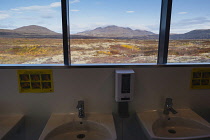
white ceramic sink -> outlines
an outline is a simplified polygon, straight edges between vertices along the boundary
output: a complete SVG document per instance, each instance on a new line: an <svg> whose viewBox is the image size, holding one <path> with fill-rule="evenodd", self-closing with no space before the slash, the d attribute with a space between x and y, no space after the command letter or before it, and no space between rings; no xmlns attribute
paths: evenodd
<svg viewBox="0 0 210 140"><path fill-rule="evenodd" d="M164 115L162 110L157 111L157 110L141 112L142 113L137 113L138 119L147 137L151 140L181 140L194 139L199 138L199 140L201 140L205 138L210 138L210 124L190 109L179 109L175 111L179 112L176 114L172 114L171 111L169 115Z"/></svg>
<svg viewBox="0 0 210 140"><path fill-rule="evenodd" d="M81 119L82 118L78 118L77 113L71 113L69 114L52 114L49 120L40 137L39 140L116 140L117 138L113 119L112 114L103 114L91 113L87 113L85 118Z"/></svg>
<svg viewBox="0 0 210 140"><path fill-rule="evenodd" d="M0 115L0 139L8 139L8 136L11 137L11 135L17 133L15 132L17 128L21 127L22 124L23 126L23 119L24 115L20 114L3 114L5 115Z"/></svg>

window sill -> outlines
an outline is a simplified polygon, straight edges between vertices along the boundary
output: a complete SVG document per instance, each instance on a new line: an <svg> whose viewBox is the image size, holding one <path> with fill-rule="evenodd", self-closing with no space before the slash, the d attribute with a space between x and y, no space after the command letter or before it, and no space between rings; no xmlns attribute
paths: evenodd
<svg viewBox="0 0 210 140"><path fill-rule="evenodd" d="M210 67L210 63L169 63L165 64L147 63L137 63L125 64L119 63L121 64L73 64L70 66L69 66L62 64L0 64L0 69L60 69L77 68L145 68L152 67L150 68L167 67Z"/></svg>

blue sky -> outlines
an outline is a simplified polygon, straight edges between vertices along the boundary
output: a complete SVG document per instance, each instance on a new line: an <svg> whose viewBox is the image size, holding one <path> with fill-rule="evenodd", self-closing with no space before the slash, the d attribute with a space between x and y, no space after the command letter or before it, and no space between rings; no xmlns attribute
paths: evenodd
<svg viewBox="0 0 210 140"><path fill-rule="evenodd" d="M187 32L191 30L198 29L210 29L210 10L209 8L210 4L210 0L173 0L172 14L171 25L171 33L183 33Z"/></svg>
<svg viewBox="0 0 210 140"><path fill-rule="evenodd" d="M139 29L151 31L157 33L159 32L160 13L161 5L161 0L70 0L70 13L71 33L75 33L100 27L104 27L110 25L115 25L125 27L129 27L133 29ZM52 30L57 32L61 32L61 7L59 0L17 0L19 1L11 0L1 0L2 3L0 7L0 29L13 29L24 26L31 25L38 25L46 27ZM173 0L172 22L171 29L171 33L184 33L194 29L210 29L210 9L209 11L210 0Z"/></svg>

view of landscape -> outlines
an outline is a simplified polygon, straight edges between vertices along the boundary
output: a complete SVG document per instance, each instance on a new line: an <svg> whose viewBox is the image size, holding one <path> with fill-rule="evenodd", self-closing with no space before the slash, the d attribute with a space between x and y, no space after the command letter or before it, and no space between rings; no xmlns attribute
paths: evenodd
<svg viewBox="0 0 210 140"><path fill-rule="evenodd" d="M210 12L208 6L210 2L209 0L202 0L202 2L198 0L177 0L173 2L171 20L170 34L169 46L168 59L168 63L210 63L210 17L209 19Z"/></svg>
<svg viewBox="0 0 210 140"><path fill-rule="evenodd" d="M157 58L157 50L158 38L150 40L141 40L146 37L150 35L154 35L154 33L146 31L137 30L133 30L129 28L126 28L114 26L109 26L105 28L98 28L92 31L82 32L71 36L71 56L73 64L110 63L149 63L155 63ZM11 63L20 64L48 64L63 63L62 47L62 35L49 30L50 29L38 26L33 25L29 26L23 27L13 30L0 30L0 38L1 52L0 56L1 64L13 64ZM25 58L27 55L27 61ZM137 39L140 37L142 39Z"/></svg>
<svg viewBox="0 0 210 140"><path fill-rule="evenodd" d="M129 28L114 26L109 26L102 28L100 27L93 30L90 30L71 35L71 58L73 64L83 64L106 63L156 63L157 59L158 40L159 36L151 32L143 30L133 30ZM44 27L33 25L11 30L0 29L0 63L3 64L52 64L63 64L63 55L62 34L54 32ZM169 59L173 62L188 62L192 63L201 62L209 62L210 52L210 30L195 30L184 34L174 34L170 36L171 39L169 47L169 52L170 54ZM26 55L28 59L25 59Z"/></svg>
<svg viewBox="0 0 210 140"><path fill-rule="evenodd" d="M48 64L59 63L63 63L63 45L61 35L57 33L51 31L43 27L35 26L27 26L29 27L24 27L13 30L10 30L0 29L0 63L3 64Z"/></svg>
<svg viewBox="0 0 210 140"><path fill-rule="evenodd" d="M111 0L94 0L90 1L76 0L70 0L70 46L71 64L97 64L136 63L157 63L160 15L161 1L152 1L154 0L143 1ZM9 4L5 1L4 6L0 8L0 64L63 64L63 48L61 14L61 2L53 0L45 1L38 0L26 3L22 0L16 3ZM210 4L209 0L203 0L204 4L199 3L199 0L177 0L173 3L171 33L169 47L168 63L210 63L210 18L208 18L210 14L208 10L197 11L195 6L199 6L208 9L206 5ZM140 9L138 5L142 5ZM147 8L149 4L150 8Z"/></svg>

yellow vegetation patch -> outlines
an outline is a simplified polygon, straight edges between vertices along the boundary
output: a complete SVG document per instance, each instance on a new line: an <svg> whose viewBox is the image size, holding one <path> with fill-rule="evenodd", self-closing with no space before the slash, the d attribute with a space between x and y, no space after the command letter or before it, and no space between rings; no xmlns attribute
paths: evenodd
<svg viewBox="0 0 210 140"><path fill-rule="evenodd" d="M3 52L10 54L13 54L23 56L50 56L60 54L62 54L62 47L60 50L60 47L51 47L41 46L37 44L35 45L22 45L16 46L12 48L7 49Z"/></svg>
<svg viewBox="0 0 210 140"><path fill-rule="evenodd" d="M139 48L135 46L129 45L121 45L121 47L122 47L134 50L139 50Z"/></svg>
<svg viewBox="0 0 210 140"><path fill-rule="evenodd" d="M102 54L111 55L111 52L109 51L97 51L97 54Z"/></svg>
<svg viewBox="0 0 210 140"><path fill-rule="evenodd" d="M47 54L47 52L46 48L42 47L41 47L38 45L30 45L26 46L27 45L16 48L13 48L13 51L15 51L15 54L20 55L31 55L35 56L39 55L43 55Z"/></svg>

